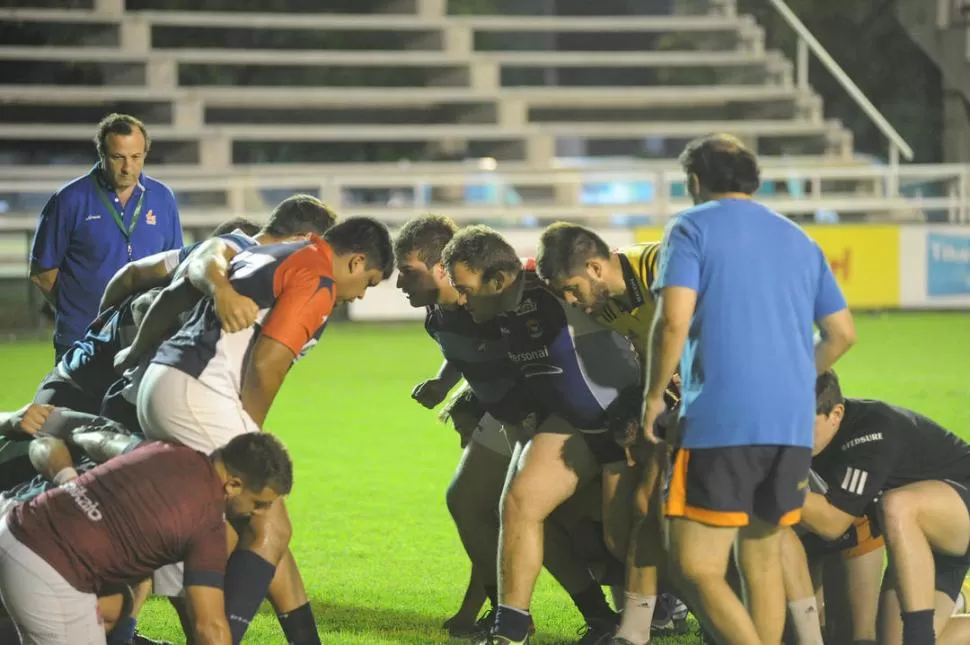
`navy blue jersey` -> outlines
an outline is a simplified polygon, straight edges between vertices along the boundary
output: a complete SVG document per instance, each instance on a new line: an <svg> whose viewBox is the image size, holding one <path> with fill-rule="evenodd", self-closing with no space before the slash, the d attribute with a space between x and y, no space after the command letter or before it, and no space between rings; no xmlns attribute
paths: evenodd
<svg viewBox="0 0 970 645"><path fill-rule="evenodd" d="M519 371L508 355L508 343L496 321L481 324L474 321L470 313L463 308L449 309L429 305L425 322L426 331L439 346L446 360L457 368L486 411L498 420L508 423L520 422L530 411L523 390Z"/></svg>
<svg viewBox="0 0 970 645"><path fill-rule="evenodd" d="M65 353L55 369L57 375L71 382L94 400L101 401L108 390L119 378L114 368L114 356L131 343L137 331L131 306L140 293L127 298L117 306L105 310L87 329L83 338L73 343ZM198 242L160 255L158 261L163 262L170 275L202 243ZM239 252L255 245L255 241L239 232L218 236Z"/></svg>
<svg viewBox="0 0 970 645"><path fill-rule="evenodd" d="M560 416L577 428L589 432L603 431L607 428L606 410L622 390L641 382L641 369L636 351L630 341L620 334L602 326L580 309L572 307L552 293L534 273L526 271L516 287L522 290L518 308L498 316L498 324L509 345L509 356L523 374L526 390L543 412Z"/></svg>

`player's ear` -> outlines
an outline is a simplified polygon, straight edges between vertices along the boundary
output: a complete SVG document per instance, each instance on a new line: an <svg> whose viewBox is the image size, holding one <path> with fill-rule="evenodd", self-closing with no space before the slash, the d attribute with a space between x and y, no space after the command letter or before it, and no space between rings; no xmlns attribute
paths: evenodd
<svg viewBox="0 0 970 645"><path fill-rule="evenodd" d="M598 280L602 279L603 269L604 268L602 262L595 258L591 258L586 263L586 269L587 273L590 277Z"/></svg>
<svg viewBox="0 0 970 645"><path fill-rule="evenodd" d="M366 268L366 257L362 254L358 253L354 253L349 256L348 265L348 270L350 275L355 275L358 273L363 272Z"/></svg>
<svg viewBox="0 0 970 645"><path fill-rule="evenodd" d="M230 476L226 481L224 485L224 489L228 497L235 497L242 493L244 486L242 481L239 477Z"/></svg>
<svg viewBox="0 0 970 645"><path fill-rule="evenodd" d="M700 194L700 186L699 177L694 173L690 173L687 178L687 188L689 193L695 200L699 198Z"/></svg>
<svg viewBox="0 0 970 645"><path fill-rule="evenodd" d="M447 272L442 262L439 262L432 266L432 274L435 279L440 282L446 280L448 277Z"/></svg>

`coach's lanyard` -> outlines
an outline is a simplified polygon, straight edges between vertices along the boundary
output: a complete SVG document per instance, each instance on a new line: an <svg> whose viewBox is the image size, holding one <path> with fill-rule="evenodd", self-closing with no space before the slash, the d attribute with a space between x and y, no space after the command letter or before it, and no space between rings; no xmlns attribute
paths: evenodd
<svg viewBox="0 0 970 645"><path fill-rule="evenodd" d="M123 220L123 210L119 211L112 202L109 196L105 193L96 177L93 177L97 194L104 205L109 211L117 226L124 236L127 243L128 257L129 261L132 260L133 252L131 241L131 236L137 225L143 206L146 191L143 189L136 204L130 225L126 227Z"/></svg>

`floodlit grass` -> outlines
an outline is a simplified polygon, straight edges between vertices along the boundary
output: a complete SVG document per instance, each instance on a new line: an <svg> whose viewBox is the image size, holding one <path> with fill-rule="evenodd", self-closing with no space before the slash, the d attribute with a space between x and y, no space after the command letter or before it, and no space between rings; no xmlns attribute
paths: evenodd
<svg viewBox="0 0 970 645"><path fill-rule="evenodd" d="M389 326L334 324L311 355L294 368L269 417L268 428L286 440L296 463L295 489L288 503L296 527L293 546L317 614L322 642L339 644L445 643L439 624L457 608L467 579L468 565L444 504L444 491L459 456L457 435L408 398L413 385L436 372L441 356L417 325ZM858 314L859 344L838 367L848 396L881 398L924 412L954 431L970 435L970 314ZM2 410L22 406L50 366L52 351L47 344L0 345ZM538 631L537 644L572 642L582 621L566 595L543 573L533 605ZM184 643L174 614L165 602L155 600L145 610L139 627L149 635ZM257 644L285 642L268 604L252 625L245 642ZM695 643L698 637L691 635L666 642Z"/></svg>

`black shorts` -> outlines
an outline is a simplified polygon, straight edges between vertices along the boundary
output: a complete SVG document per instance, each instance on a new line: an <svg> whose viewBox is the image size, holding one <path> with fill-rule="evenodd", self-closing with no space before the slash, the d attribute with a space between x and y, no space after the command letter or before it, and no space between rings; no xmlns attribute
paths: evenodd
<svg viewBox="0 0 970 645"><path fill-rule="evenodd" d="M768 445L696 449L679 449L674 459L665 511L669 517L682 517L715 526L740 527L748 525L752 516L772 525L791 526L799 522L808 487L808 475L811 459L811 449L803 447Z"/></svg>
<svg viewBox="0 0 970 645"><path fill-rule="evenodd" d="M96 399L83 391L74 384L58 375L56 371L50 371L39 385L32 403L41 404L47 404L93 415L98 415L101 405L101 398Z"/></svg>
<svg viewBox="0 0 970 645"><path fill-rule="evenodd" d="M557 415L542 415L538 421L537 432L553 434L573 434L581 436L599 464L606 465L626 461L626 454L622 447L615 441L612 434L608 431L594 432L589 432L581 430L568 421Z"/></svg>

